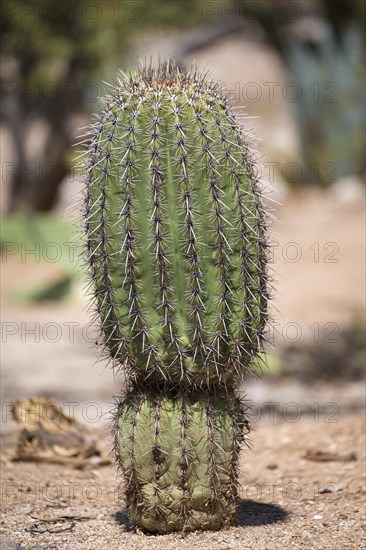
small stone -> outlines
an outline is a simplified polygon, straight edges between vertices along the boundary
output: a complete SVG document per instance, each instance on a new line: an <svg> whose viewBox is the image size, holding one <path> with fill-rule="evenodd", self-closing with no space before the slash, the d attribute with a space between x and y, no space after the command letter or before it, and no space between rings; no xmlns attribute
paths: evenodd
<svg viewBox="0 0 366 550"><path fill-rule="evenodd" d="M22 547L17 543L6 537L0 536L0 548L3 550L23 550L23 547Z"/></svg>
<svg viewBox="0 0 366 550"><path fill-rule="evenodd" d="M313 519L318 520L323 519L323 516L322 516L318 514L317 514L313 516Z"/></svg>
<svg viewBox="0 0 366 550"><path fill-rule="evenodd" d="M336 493L343 490L346 487L344 486L346 485L333 483L328 486L326 486L322 488L319 490L319 494L330 493Z"/></svg>

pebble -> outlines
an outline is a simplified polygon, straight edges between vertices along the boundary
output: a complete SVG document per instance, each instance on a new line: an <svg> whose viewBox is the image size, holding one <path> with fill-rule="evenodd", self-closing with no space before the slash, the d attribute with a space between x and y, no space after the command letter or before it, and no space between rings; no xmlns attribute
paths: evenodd
<svg viewBox="0 0 366 550"><path fill-rule="evenodd" d="M23 550L23 547L22 547L17 543L6 537L0 536L0 546L1 550Z"/></svg>
<svg viewBox="0 0 366 550"><path fill-rule="evenodd" d="M332 493L336 493L343 490L346 486L347 485L343 484L332 483L329 485L324 487L319 490L319 494Z"/></svg>

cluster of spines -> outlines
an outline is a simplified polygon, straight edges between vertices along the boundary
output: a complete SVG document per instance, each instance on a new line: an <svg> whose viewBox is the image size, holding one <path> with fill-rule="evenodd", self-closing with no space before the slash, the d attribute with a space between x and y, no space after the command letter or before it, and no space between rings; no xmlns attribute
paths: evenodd
<svg viewBox="0 0 366 550"><path fill-rule="evenodd" d="M161 108L159 93L155 91L154 96L152 126L151 160L149 166L151 176L152 198L152 214L149 221L153 223L152 232L152 245L155 261L155 271L156 289L160 302L157 309L162 311L162 317L163 337L165 342L168 342L168 346L172 347L179 363L180 369L184 370L182 355L175 318L175 312L172 288L172 282L171 261L169 258L169 253L167 241L167 231L166 226L168 205L166 203L163 193L164 183L165 185L163 170L161 165L163 161L159 147L160 143L159 112Z"/></svg>
<svg viewBox="0 0 366 550"><path fill-rule="evenodd" d="M205 311L205 307L203 299L203 280L198 250L199 244L196 233L197 233L196 224L192 201L192 193L189 174L190 170L187 159L187 138L183 129L183 123L180 110L173 96L171 99L174 118L174 126L176 133L176 141L177 151L176 156L177 186L181 191L181 204L183 204L183 215L184 221L185 239L183 243L190 280L190 288L186 297L187 301L190 306L189 319L191 319L191 335L194 347L193 357L193 361L197 361L197 356L204 363L204 354L206 345L203 336L203 328L202 319Z"/></svg>
<svg viewBox="0 0 366 550"><path fill-rule="evenodd" d="M99 176L100 186L100 192L97 198L93 198L89 186L99 184L93 177L93 173L97 164L102 162L101 155L101 147L103 143L100 139L105 129L105 125L111 116L111 112L104 112L95 128L94 137L90 144L89 161L86 167L87 171L87 184L85 200L85 227L87 238L86 242L87 252L87 262L91 272L97 306L98 318L102 318L101 332L105 326L107 333L104 344L107 345L113 333L120 329L120 335L123 334L116 312L117 308L114 297L114 292L107 263L109 256L107 230L107 186L102 182L112 175L109 169L111 164L111 149L114 138L117 119L113 118L109 135L105 140L107 144L104 153L105 165ZM100 223L93 226L92 221L97 215ZM120 339L121 346L125 343ZM107 313L102 310L108 308Z"/></svg>

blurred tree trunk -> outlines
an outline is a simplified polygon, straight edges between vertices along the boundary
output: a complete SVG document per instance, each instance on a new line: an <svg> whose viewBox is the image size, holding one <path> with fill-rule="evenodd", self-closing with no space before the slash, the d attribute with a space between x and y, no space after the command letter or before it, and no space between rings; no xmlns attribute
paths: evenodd
<svg viewBox="0 0 366 550"><path fill-rule="evenodd" d="M8 187L8 199L7 209L8 213L25 209L43 212L51 210L56 204L61 183L68 174L72 168L67 157L73 142L74 137L71 130L73 117L87 111L83 105L80 92L76 93L71 103L67 93L67 82L61 88L59 101L27 105L20 93L21 86L14 86L12 93L5 95L2 100L0 114L0 122L8 128L12 138L17 160L4 168L5 183ZM47 136L36 136L42 145L41 150L35 155L31 153L26 135L32 125L39 123L44 125ZM41 147L36 145L37 150Z"/></svg>
<svg viewBox="0 0 366 550"><path fill-rule="evenodd" d="M16 160L14 166L10 166L10 171L8 166L5 167L5 183L9 188L9 197L8 210L11 212L17 208L18 199L22 195L23 187L23 172L26 161L22 132L23 122L24 116L22 104L18 94L15 96L9 96L7 99L7 104L2 103L0 114L0 122L5 123L12 137L14 146L16 153Z"/></svg>
<svg viewBox="0 0 366 550"><path fill-rule="evenodd" d="M70 171L70 166L68 166L66 156L68 151L72 144L72 139L65 127L68 122L68 116L64 113L58 112L48 117L48 122L50 126L50 132L48 141L45 148L43 162L40 162L39 169L39 175L33 189L32 195L30 198L30 205L32 210L41 211L45 212L50 210L55 206L57 199L60 186L63 180ZM30 188L26 178L24 178L24 185Z"/></svg>
<svg viewBox="0 0 366 550"><path fill-rule="evenodd" d="M25 146L23 133L24 123L18 114L12 117L3 116L2 119L9 129L13 138L17 159L13 167L7 171L6 180L9 190L8 213L23 209L28 209L46 212L53 208L56 202L60 185L69 172L69 167L66 162L66 154L71 145L71 140L63 128L64 123L53 123L50 132L44 153L36 161L30 158ZM62 113L58 113L61 118Z"/></svg>

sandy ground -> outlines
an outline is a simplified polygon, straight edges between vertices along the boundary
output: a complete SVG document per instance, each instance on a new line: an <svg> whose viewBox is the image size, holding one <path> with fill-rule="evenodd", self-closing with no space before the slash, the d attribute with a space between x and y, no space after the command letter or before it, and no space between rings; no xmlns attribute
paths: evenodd
<svg viewBox="0 0 366 550"><path fill-rule="evenodd" d="M131 529L124 509L122 485L117 483L116 473L112 466L82 471L68 467L48 464L14 463L10 459L14 451L14 434L4 436L4 453L2 459L2 507L1 534L22 545L23 549L92 550L99 548L110 548L114 550L173 549L177 548L207 550L215 549L226 550L272 550L292 548L301 549L348 550L364 547L365 535L363 528L365 493L365 480L364 423L361 411L346 409L345 404L362 407L361 393L351 388L342 390L340 410L326 409L327 404L323 402L320 407L320 416L303 406L293 417L290 407L283 406L276 412L270 407L261 409L260 421L253 423L253 450L242 453L241 500L238 510L237 525L218 532L198 532L183 536L179 534L160 536L137 534ZM308 451L329 453L330 461L322 462L307 460L304 456ZM105 431L93 429L104 451L108 451L108 440ZM44 523L39 519L56 518L61 516L70 516L59 523ZM334 389L327 388L322 397L335 398ZM48 528L57 532L37 532ZM289 388L283 387L288 396Z"/></svg>

